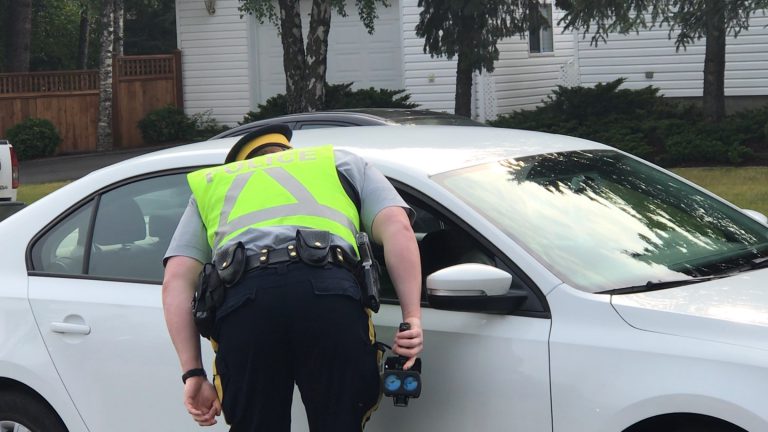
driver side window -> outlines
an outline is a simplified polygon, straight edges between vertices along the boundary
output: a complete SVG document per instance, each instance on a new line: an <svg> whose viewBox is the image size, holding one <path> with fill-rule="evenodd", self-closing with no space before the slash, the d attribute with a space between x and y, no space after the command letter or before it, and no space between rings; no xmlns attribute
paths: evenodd
<svg viewBox="0 0 768 432"><path fill-rule="evenodd" d="M495 266L495 257L465 230L451 221L435 209L407 192L398 191L415 213L415 218L412 226L418 243L421 262L422 276L422 299L426 301L426 280L427 276L441 269L464 263L477 263ZM381 299L389 301L397 301L397 296L386 269L382 248L378 246L373 250L382 269L382 282Z"/></svg>

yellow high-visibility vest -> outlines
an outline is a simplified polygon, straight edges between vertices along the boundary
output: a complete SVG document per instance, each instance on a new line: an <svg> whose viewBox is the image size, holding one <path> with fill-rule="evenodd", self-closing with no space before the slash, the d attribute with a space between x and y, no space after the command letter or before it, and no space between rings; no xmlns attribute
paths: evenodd
<svg viewBox="0 0 768 432"><path fill-rule="evenodd" d="M339 179L332 146L295 149L265 155L220 166L207 168L190 173L187 178L206 229L208 242L214 251L238 234L249 228L259 228L275 226L289 226L325 230L345 240L356 250L355 234L359 231L359 214L355 205L345 191Z"/></svg>

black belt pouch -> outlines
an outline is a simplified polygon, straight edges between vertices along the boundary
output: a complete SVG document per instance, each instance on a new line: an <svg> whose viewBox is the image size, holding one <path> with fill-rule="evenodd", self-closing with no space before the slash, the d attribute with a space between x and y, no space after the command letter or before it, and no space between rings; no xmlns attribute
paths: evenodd
<svg viewBox="0 0 768 432"><path fill-rule="evenodd" d="M231 287L240 280L246 269L246 263L247 259L244 244L240 241L217 252L214 262L219 276L225 287Z"/></svg>
<svg viewBox="0 0 768 432"><path fill-rule="evenodd" d="M296 245L298 254L302 261L307 264L320 267L324 266L328 261L331 236L328 231L308 229L298 229L296 237Z"/></svg>
<svg viewBox="0 0 768 432"><path fill-rule="evenodd" d="M216 318L216 308L220 305L220 301L223 300L223 286L215 267L209 263L204 265L195 294L194 294L192 306L194 322L199 332L203 337L208 338L212 336L214 325Z"/></svg>

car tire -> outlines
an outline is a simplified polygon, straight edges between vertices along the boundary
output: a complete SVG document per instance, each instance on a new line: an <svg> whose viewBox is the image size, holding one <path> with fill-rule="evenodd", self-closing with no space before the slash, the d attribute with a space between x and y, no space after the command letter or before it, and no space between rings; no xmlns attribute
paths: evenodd
<svg viewBox="0 0 768 432"><path fill-rule="evenodd" d="M695 417L697 418L692 418L678 425L674 430L674 432L747 432L745 430L723 420L707 417Z"/></svg>
<svg viewBox="0 0 768 432"><path fill-rule="evenodd" d="M62 421L52 408L40 398L25 392L13 391L2 391L0 394L0 432L12 431L25 432L68 432Z"/></svg>

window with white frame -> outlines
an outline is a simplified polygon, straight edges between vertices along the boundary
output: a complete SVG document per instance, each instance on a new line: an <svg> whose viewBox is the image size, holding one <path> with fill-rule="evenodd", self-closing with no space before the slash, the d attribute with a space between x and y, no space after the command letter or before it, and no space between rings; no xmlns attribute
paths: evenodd
<svg viewBox="0 0 768 432"><path fill-rule="evenodd" d="M531 25L529 32L529 53L549 53L553 52L553 32L552 9L552 4L540 4L540 11L548 24L547 26L537 26Z"/></svg>

